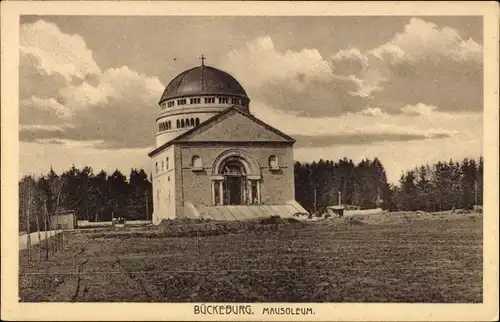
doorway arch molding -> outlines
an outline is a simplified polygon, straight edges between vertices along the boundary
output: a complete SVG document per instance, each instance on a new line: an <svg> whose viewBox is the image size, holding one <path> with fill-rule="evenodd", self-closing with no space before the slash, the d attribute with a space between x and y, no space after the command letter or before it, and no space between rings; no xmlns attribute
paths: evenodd
<svg viewBox="0 0 500 322"><path fill-rule="evenodd" d="M220 154L214 161L212 168L212 176L218 176L222 175L223 167L228 161L235 160L239 161L243 166L245 170L247 176L254 177L260 177L260 167L257 161L256 161L245 151L238 149L228 149Z"/></svg>

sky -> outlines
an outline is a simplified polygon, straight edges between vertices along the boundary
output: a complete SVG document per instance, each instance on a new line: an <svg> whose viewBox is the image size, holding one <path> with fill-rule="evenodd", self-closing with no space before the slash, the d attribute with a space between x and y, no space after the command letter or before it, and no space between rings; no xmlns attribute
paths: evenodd
<svg viewBox="0 0 500 322"><path fill-rule="evenodd" d="M358 162L364 158L379 158L386 169L389 182L396 183L403 171L422 164L467 157L478 158L482 153L483 127L483 32L482 17L414 17L324 16L320 17L140 16L22 16L20 30L20 175L45 173L52 167L58 174L74 165L78 167L89 165L96 171L119 169L128 174L131 168L143 168L150 173L151 163L147 155L155 145L155 119L159 112L158 101L167 83L181 72L200 64L199 55L207 56L206 64L230 72L242 85L251 99L250 110L255 116L295 138L294 158L298 161L335 160L346 157Z"/></svg>

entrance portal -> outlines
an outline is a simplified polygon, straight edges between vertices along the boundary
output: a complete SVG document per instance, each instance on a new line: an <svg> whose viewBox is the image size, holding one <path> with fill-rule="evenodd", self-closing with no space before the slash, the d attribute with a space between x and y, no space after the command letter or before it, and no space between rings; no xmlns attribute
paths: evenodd
<svg viewBox="0 0 500 322"><path fill-rule="evenodd" d="M227 163L224 167L223 176L224 174L224 197L223 204L232 205L240 205L245 203L244 199L245 195L246 185L245 171L243 166L240 162L236 161L232 161Z"/></svg>
<svg viewBox="0 0 500 322"><path fill-rule="evenodd" d="M259 166L246 158L242 157L240 152L237 153L233 151L232 155L226 156L221 160L215 162L212 183L212 203L214 206L233 205L243 205L260 204L260 183Z"/></svg>
<svg viewBox="0 0 500 322"><path fill-rule="evenodd" d="M233 205L239 205L243 204L243 182L242 177L238 176L228 176L225 181L226 185L225 193L226 192L224 204Z"/></svg>

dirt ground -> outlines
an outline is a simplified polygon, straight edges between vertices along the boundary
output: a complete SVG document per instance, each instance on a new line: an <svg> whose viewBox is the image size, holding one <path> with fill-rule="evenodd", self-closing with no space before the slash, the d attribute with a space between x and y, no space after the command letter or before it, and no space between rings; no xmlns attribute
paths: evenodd
<svg viewBox="0 0 500 322"><path fill-rule="evenodd" d="M143 227L65 232L65 245L47 262L36 259L29 264L24 250L20 255L20 296L22 302L94 302L273 302L482 302L482 215L473 213L454 215L448 213L430 214L393 213L367 216L357 216L349 223L345 219L337 218L307 223L290 220L272 220L248 223L233 223L190 221L170 221L158 227Z"/></svg>

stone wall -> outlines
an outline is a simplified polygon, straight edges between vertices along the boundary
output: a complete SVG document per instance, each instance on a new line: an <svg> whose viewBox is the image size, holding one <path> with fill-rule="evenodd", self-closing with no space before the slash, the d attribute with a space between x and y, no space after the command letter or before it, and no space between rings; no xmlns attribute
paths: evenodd
<svg viewBox="0 0 500 322"><path fill-rule="evenodd" d="M264 144L258 145L250 143L244 146L227 144L223 146L204 145L202 144L179 147L181 146L176 147L176 166L181 167L178 180L176 182L176 192L182 192L183 195L177 208L177 214L182 213L182 203L187 201L191 202L196 206L208 206L212 205L211 179L213 166L216 159L220 154L230 149L238 149L250 156L259 164L260 172L262 176L261 187L261 203L266 204L285 204L287 200L294 200L293 149L291 145ZM202 171L193 171L191 164L193 156L198 156L202 158ZM272 154L278 157L279 170L272 171L269 167L268 160Z"/></svg>
<svg viewBox="0 0 500 322"><path fill-rule="evenodd" d="M153 163L153 216L152 220L154 224L158 224L162 219L173 219L176 215L176 187L175 183L176 177L176 164L174 154L174 148L173 146L166 149L154 157L152 161ZM158 164L159 172L156 171L156 164ZM167 157L168 159L168 167L167 164Z"/></svg>

